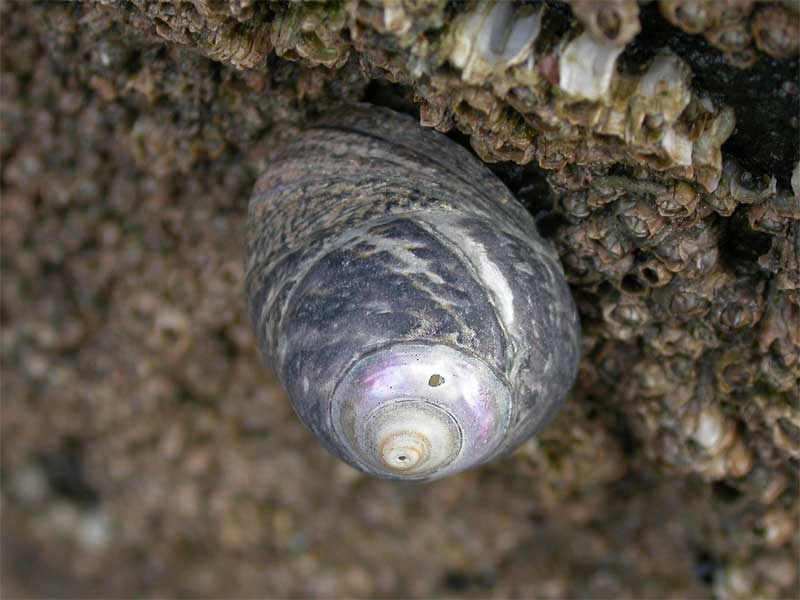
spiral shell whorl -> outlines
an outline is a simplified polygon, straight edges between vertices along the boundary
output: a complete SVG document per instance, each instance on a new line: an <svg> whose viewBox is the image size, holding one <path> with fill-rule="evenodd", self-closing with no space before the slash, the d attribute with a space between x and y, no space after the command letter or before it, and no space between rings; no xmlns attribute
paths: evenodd
<svg viewBox="0 0 800 600"><path fill-rule="evenodd" d="M444 475L490 459L500 447L509 425L511 400L509 386L482 361L450 346L415 343L391 345L364 356L344 375L333 396L332 405L333 425L339 440L377 474L387 471L413 478Z"/></svg>
<svg viewBox="0 0 800 600"><path fill-rule="evenodd" d="M424 130L409 118L384 109L354 107L305 132L285 150L258 181L250 206L250 255L247 284L252 317L263 353L276 369L300 417L330 450L358 468L380 477L419 480L435 479L487 461L513 448L544 424L562 400L576 372L579 330L575 309L554 250L537 235L532 218L489 171L462 148L435 132Z"/></svg>

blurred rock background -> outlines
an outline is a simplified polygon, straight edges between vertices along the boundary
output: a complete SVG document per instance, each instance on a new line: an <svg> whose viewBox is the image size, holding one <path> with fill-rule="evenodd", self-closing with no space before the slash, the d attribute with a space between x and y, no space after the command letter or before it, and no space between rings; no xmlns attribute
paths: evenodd
<svg viewBox="0 0 800 600"><path fill-rule="evenodd" d="M285 597L289 596L646 597L798 597L798 458L800 454L800 222L798 157L798 12L792 2L618 2L602 15L586 3L502 6L440 2L253 3L135 1L88 4L2 2L0 109L2 299L2 592L4 597ZM368 101L408 112L474 149L531 210L560 251L581 311L585 338L581 375L569 406L541 436L504 461L432 485L398 486L368 479L326 454L298 420L259 357L247 321L243 290L245 216L250 187L276 147L316 114L347 101ZM565 44L582 33L615 53L613 86L599 95L563 81ZM482 28L510 29L532 12L541 16L541 34L527 46L487 48L477 43ZM637 87L664 48L680 59L664 65L677 84L655 108ZM639 101L647 107L635 132L617 139L606 131L618 113L631 120ZM664 139L692 142L691 162Z"/></svg>

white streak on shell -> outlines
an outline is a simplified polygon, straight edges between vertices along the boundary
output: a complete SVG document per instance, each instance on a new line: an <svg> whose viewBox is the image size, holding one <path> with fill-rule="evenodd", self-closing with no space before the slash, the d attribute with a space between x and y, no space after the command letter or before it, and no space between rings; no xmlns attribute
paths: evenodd
<svg viewBox="0 0 800 600"><path fill-rule="evenodd" d="M483 246L479 244L475 244L475 250L471 255L472 258L477 259L477 267L479 275L483 282L487 285L500 313L503 322L507 325L512 325L514 322L514 295L505 277L496 265L489 259Z"/></svg>

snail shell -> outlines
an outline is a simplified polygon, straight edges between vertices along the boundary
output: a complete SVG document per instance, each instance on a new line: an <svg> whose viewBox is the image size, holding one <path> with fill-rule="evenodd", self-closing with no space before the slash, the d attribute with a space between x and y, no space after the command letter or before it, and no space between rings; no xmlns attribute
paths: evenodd
<svg viewBox="0 0 800 600"><path fill-rule="evenodd" d="M357 105L316 124L287 145L258 180L250 203L247 287L252 321L264 356L274 368L299 416L328 449L362 471L386 479L435 480L490 460L513 449L539 429L559 407L574 379L579 355L579 321L556 252L538 234L532 218L492 173L467 151L449 139L387 109Z"/></svg>

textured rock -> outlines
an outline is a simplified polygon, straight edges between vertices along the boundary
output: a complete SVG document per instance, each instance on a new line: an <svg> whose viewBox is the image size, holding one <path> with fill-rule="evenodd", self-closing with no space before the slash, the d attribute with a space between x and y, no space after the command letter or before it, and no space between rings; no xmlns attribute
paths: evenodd
<svg viewBox="0 0 800 600"><path fill-rule="evenodd" d="M434 595L649 596L788 597L797 596L800 327L800 208L789 182L798 161L797 55L787 57L771 13L794 10L792 3L732 3L724 22L751 38L720 53L708 44L734 43L737 36L710 37L708 25L671 27L661 16L670 2L639 5L640 34L622 49L606 49L585 80L564 58L598 48L568 5L501 7L434 2L312 4L236 2L221 4L106 1L103 5L2 4L2 162L2 366L3 586L8 595ZM505 462L431 486L404 488L367 480L328 456L301 426L271 378L261 370L244 303L244 219L255 176L307 118L357 99L418 113L421 121L471 145L530 209L559 250L581 313L585 344L578 384L567 410L541 436Z"/></svg>

